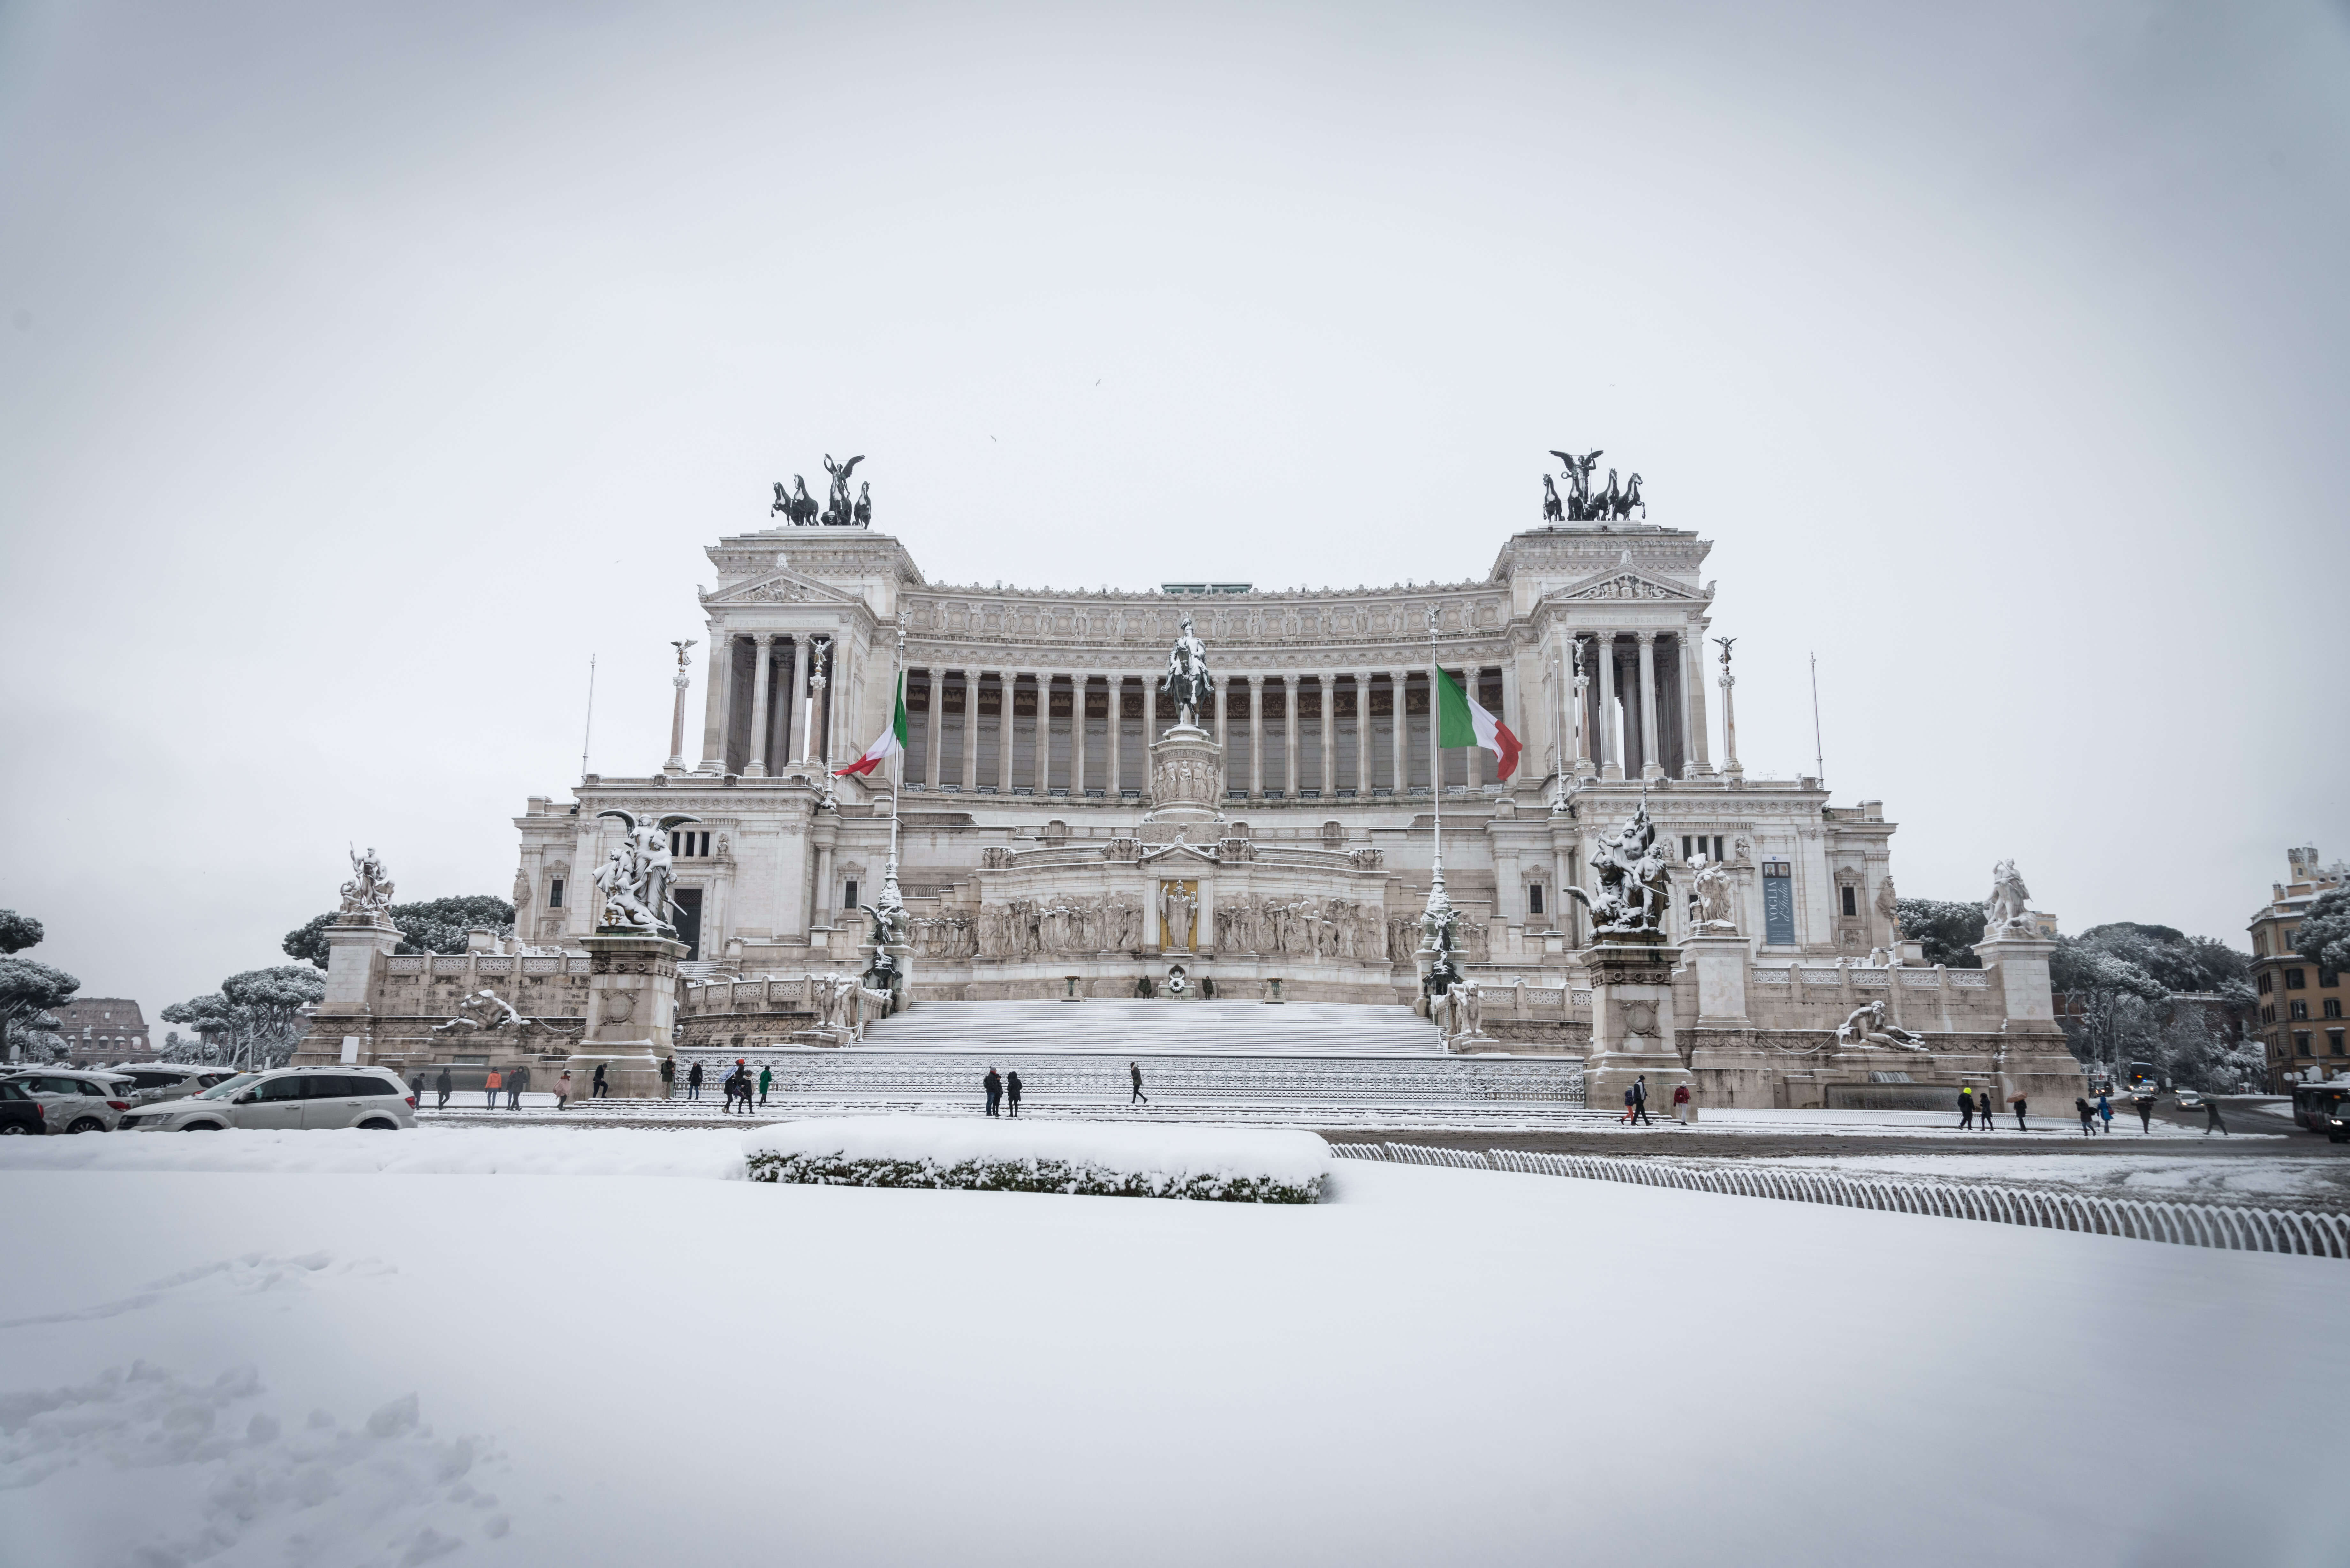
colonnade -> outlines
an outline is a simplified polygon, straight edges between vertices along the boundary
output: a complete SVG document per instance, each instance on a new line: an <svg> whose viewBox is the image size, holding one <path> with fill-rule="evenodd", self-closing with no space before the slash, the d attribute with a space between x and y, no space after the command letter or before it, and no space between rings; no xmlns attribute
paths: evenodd
<svg viewBox="0 0 2350 1568"><path fill-rule="evenodd" d="M918 667L909 671L910 744L906 780L925 789L1118 798L1148 791L1148 745L1163 732L1157 674ZM1254 800L1332 799L1427 791L1431 757L1441 757L1450 784L1480 786L1492 765L1482 751L1438 752L1424 666L1385 670L1226 675L1211 714L1202 716L1225 749L1228 798ZM1505 666L1452 674L1477 681L1481 701L1507 717L1515 708L1513 671Z"/></svg>
<svg viewBox="0 0 2350 1568"><path fill-rule="evenodd" d="M834 689L844 673L832 639L818 636L758 632L716 635L709 656L703 749L697 774L733 774L753 779L819 765L839 753L845 738L836 732L854 709L850 701L833 701Z"/></svg>
<svg viewBox="0 0 2350 1568"><path fill-rule="evenodd" d="M1701 637L1674 632L1640 629L1575 634L1555 646L1544 670L1547 707L1556 721L1563 763L1577 777L1662 779L1692 777L1712 773L1709 756ZM1580 647L1584 685L1581 713L1577 714L1574 684L1575 647Z"/></svg>

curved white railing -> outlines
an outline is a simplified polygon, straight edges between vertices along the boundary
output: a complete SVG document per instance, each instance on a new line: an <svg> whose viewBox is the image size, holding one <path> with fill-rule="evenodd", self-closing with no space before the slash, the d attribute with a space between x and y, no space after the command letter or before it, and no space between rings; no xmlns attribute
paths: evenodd
<svg viewBox="0 0 2350 1568"><path fill-rule="evenodd" d="M1338 1158L1566 1177L2085 1232L2221 1249L2350 1259L2350 1216L2248 1207L2118 1199L2078 1193L1953 1183L1916 1183L1858 1179L1830 1171L1771 1169L1763 1168L1698 1168L1649 1160L1498 1149L1480 1151L1399 1144L1331 1144Z"/></svg>

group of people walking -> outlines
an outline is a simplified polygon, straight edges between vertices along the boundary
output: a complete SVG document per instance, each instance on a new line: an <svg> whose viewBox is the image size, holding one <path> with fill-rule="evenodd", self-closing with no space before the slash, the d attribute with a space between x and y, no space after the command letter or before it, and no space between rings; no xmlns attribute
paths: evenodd
<svg viewBox="0 0 2350 1568"><path fill-rule="evenodd" d="M1017 1117L1024 1088L1016 1069L1003 1074L992 1064L982 1080L985 1101L985 1116L992 1116L1005 1115ZM1144 1078L1138 1061L1129 1061L1130 1093L1128 1105L1150 1103L1144 1091Z"/></svg>
<svg viewBox="0 0 2350 1568"><path fill-rule="evenodd" d="M1624 1111L1618 1122L1634 1125L1654 1125L1653 1117L1648 1113L1648 1091L1643 1073L1624 1092ZM1676 1123L1688 1124L1692 1100L1690 1089L1686 1083L1676 1085L1670 1099L1673 1118Z"/></svg>
<svg viewBox="0 0 2350 1568"><path fill-rule="evenodd" d="M1959 1096L1961 1129L1993 1130L1996 1109L1991 1088L1987 1085L1978 1088L1972 1085L1961 1085ZM2016 1116L2018 1131L2026 1130L2025 1118L2028 1101L2020 1092L2009 1098Z"/></svg>
<svg viewBox="0 0 2350 1568"><path fill-rule="evenodd" d="M485 1108L495 1108L501 1093L506 1096L506 1109L519 1110L521 1095L530 1087L531 1076L528 1065L521 1065L505 1074L495 1068L487 1070L484 1080ZM445 1065L441 1067L433 1081L437 1109L446 1107L455 1089L451 1068ZM409 1085L416 1101L421 1106L425 1090L423 1075L420 1072Z"/></svg>

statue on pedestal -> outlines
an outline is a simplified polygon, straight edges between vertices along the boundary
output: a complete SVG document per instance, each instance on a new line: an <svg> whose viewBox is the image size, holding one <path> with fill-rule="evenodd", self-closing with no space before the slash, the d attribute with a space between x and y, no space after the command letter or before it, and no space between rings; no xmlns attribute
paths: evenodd
<svg viewBox="0 0 2350 1568"><path fill-rule="evenodd" d="M2029 893L2017 871L2012 859L2000 861L1994 868L1994 887L1982 906L1985 916L1985 940L1991 940L2012 934L2034 935L2034 928L2028 907Z"/></svg>
<svg viewBox="0 0 2350 1568"><path fill-rule="evenodd" d="M1613 934L1654 935L1659 932L1668 904L1667 863L1643 801L1616 835L1601 834L1588 859L1598 884L1596 889L1569 887L1566 890L1591 912L1596 931Z"/></svg>
<svg viewBox="0 0 2350 1568"><path fill-rule="evenodd" d="M1691 861L1696 869L1690 894L1690 917L1692 930L1701 934L1735 934L1737 929L1734 914L1734 888L1729 873L1700 852Z"/></svg>
<svg viewBox="0 0 2350 1568"><path fill-rule="evenodd" d="M700 820L687 814L664 814L657 819L639 819L628 811L613 808L599 811L597 817L616 817L624 824L625 835L593 877L603 898L598 930L674 938L672 888L676 878L668 835L676 828Z"/></svg>
<svg viewBox="0 0 2350 1568"><path fill-rule="evenodd" d="M354 876L341 886L341 914L369 918L388 916L395 887L372 846L363 856L352 849L349 857Z"/></svg>
<svg viewBox="0 0 2350 1568"><path fill-rule="evenodd" d="M1207 665L1204 645L1196 635L1192 617L1187 613L1180 618L1180 633L1170 651L1160 691L1177 709L1177 727L1199 728L1199 714L1207 710L1215 688Z"/></svg>
<svg viewBox="0 0 2350 1568"><path fill-rule="evenodd" d="M1923 1054L1929 1050L1920 1036L1885 1022L1886 1003L1880 1000L1871 1002L1855 1010L1836 1031L1838 1044L1865 1044Z"/></svg>
<svg viewBox="0 0 2350 1568"><path fill-rule="evenodd" d="M790 526L805 526L816 524L818 514L818 505L808 493L804 476L795 475L795 489L788 489L780 482L774 482L775 499L770 514L783 514Z"/></svg>

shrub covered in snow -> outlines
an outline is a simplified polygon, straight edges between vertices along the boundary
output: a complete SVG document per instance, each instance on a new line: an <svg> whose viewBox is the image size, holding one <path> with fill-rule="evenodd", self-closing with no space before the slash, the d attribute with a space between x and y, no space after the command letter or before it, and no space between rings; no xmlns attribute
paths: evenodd
<svg viewBox="0 0 2350 1568"><path fill-rule="evenodd" d="M960 1120L907 1117L825 1119L786 1124L754 1134L744 1142L748 1173L754 1180L857 1186L1015 1191L1250 1202L1309 1203L1319 1201L1330 1158L1326 1143L1310 1133L1274 1129Z"/></svg>

